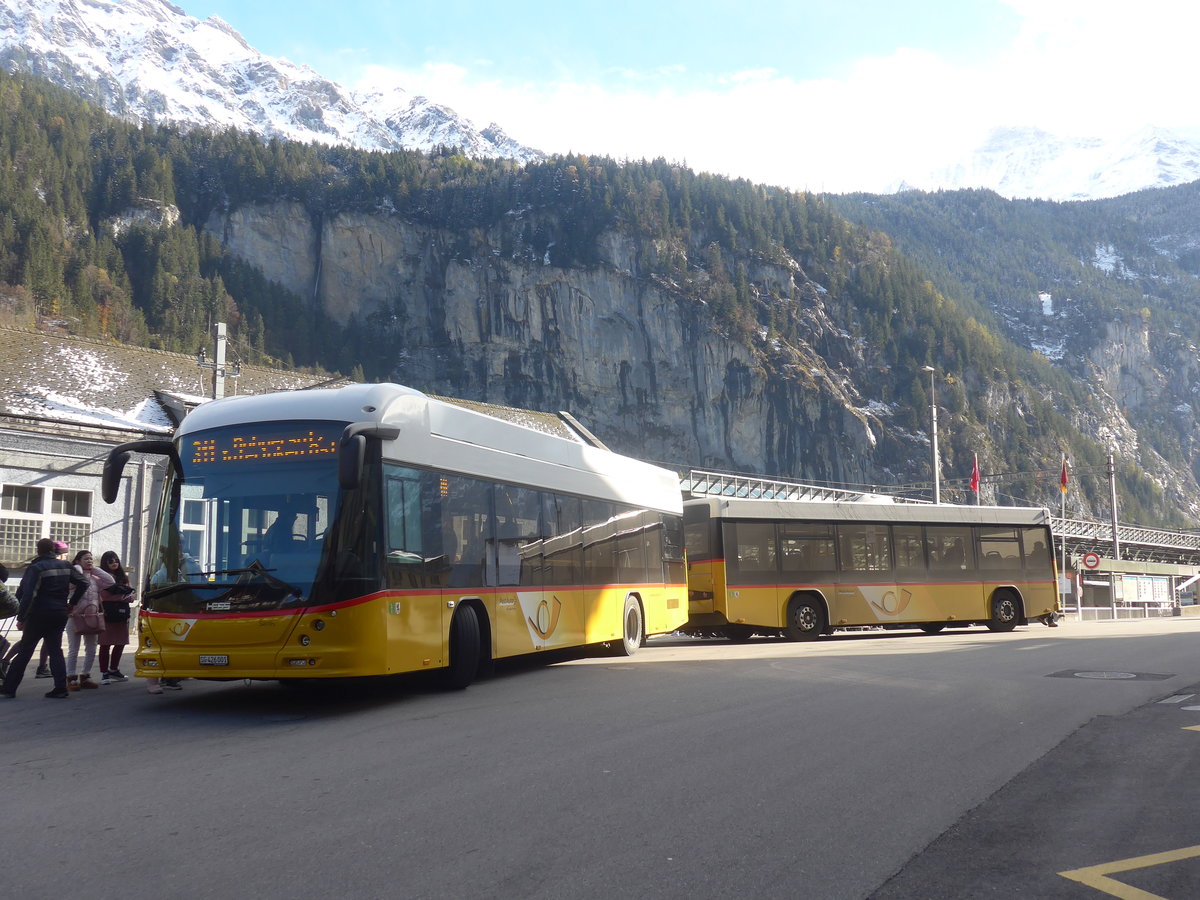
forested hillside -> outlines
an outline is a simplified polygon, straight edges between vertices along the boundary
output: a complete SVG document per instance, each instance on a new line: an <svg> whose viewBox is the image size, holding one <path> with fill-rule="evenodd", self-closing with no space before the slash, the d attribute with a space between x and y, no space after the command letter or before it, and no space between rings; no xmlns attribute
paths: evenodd
<svg viewBox="0 0 1200 900"><path fill-rule="evenodd" d="M1002 318L1002 305L954 264L958 254L980 254L980 270L1022 268L986 252L986 231L1000 218L985 195L972 224L930 233L931 254L900 254L883 231L849 224L825 199L697 173L663 160L631 163L575 155L528 165L469 159L451 148L434 153L373 153L259 140L249 135L141 127L117 120L42 82L0 74L0 309L12 320L53 322L77 332L189 353L205 342L212 321L229 322L235 351L246 361L279 361L406 383L434 392L583 413L618 449L672 464L749 468L780 477L891 486L928 481L929 381L921 366L937 368L943 466L949 498L962 500L973 453L988 474L983 502L1052 504L1061 453L1083 468L1101 464L1117 435L1128 427L1075 368L1013 345L1027 342ZM386 223L401 223L421 246L392 270L391 293L348 310L330 305L326 283L291 284L233 245L233 212L301 209L311 230L287 252L315 254L316 273L333 264L327 235L351 219L364 224L365 242ZM1146 443L1121 456L1122 519L1150 524L1184 523L1193 515L1195 475ZM1076 514L1107 508L1106 485L1083 479L1070 499ZM587 383L570 380L591 347L602 363ZM451 300L477 310L469 328L449 314ZM515 320L517 301L540 305L534 318ZM599 305L588 291L599 291L618 305L588 318ZM454 298L468 271L480 295ZM632 337L607 350L606 340L627 323ZM1020 288L1034 293L1046 283L1030 275ZM563 315L570 308L579 318L567 336ZM1030 232L1029 247L1050 239Z"/></svg>
<svg viewBox="0 0 1200 900"><path fill-rule="evenodd" d="M1170 466L1200 474L1200 447L1196 439L1200 372L1200 182L1172 188L1146 190L1118 198L1082 203L1006 200L989 191L907 192L892 196L854 195L827 198L834 209L860 224L889 233L902 251L928 271L940 290L971 298L990 312L994 326L1010 340L1053 361L1056 368L1110 403L1137 431L1111 443L1120 459L1151 451L1162 456Z"/></svg>

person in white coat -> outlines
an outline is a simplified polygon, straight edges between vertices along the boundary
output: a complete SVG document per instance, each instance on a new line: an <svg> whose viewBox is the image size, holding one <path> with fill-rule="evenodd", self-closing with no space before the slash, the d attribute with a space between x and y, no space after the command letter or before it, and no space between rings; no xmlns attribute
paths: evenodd
<svg viewBox="0 0 1200 900"><path fill-rule="evenodd" d="M79 551L73 561L75 570L90 582L87 590L77 603L72 605L66 629L68 640L67 667L67 690L72 691L98 688L99 684L91 679L91 669L95 660L99 634L99 629L93 633L82 633L83 623L77 613L91 602L98 611L102 609L101 600L103 590L114 583L113 577L95 566L91 551ZM78 659L81 639L85 650L82 671L78 671Z"/></svg>

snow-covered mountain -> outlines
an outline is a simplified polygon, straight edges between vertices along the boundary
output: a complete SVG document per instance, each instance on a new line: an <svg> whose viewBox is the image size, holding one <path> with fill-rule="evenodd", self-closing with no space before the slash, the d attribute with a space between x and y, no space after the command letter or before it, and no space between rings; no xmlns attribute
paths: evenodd
<svg viewBox="0 0 1200 900"><path fill-rule="evenodd" d="M234 127L265 136L385 150L406 149L429 150L439 145L462 147L470 155L513 158L525 162L544 155L511 139L495 123L481 130L449 108L399 89L358 94L326 79L309 67L259 54L228 24L216 17L201 21L165 0L0 0L0 64L8 70L37 74L82 95L118 115L154 123L175 123L187 126Z"/></svg>
<svg viewBox="0 0 1200 900"><path fill-rule="evenodd" d="M1055 200L1082 200L1112 197L1148 188L1183 184L1200 179L1200 134L1175 133L1160 128L1144 128L1117 140L1093 138L1066 138L1031 128L998 128L964 160L907 180L896 189L915 188L925 190L987 187L1009 198L1039 198Z"/></svg>

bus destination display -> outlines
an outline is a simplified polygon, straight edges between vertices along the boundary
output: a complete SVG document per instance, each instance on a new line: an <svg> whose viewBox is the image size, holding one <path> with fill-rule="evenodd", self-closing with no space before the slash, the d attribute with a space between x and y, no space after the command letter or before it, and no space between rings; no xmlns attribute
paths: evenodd
<svg viewBox="0 0 1200 900"><path fill-rule="evenodd" d="M188 460L194 466L252 465L286 460L291 461L336 455L337 444L346 425L338 423L295 423L282 427L260 424L249 429L241 428L218 429L199 434L190 441Z"/></svg>

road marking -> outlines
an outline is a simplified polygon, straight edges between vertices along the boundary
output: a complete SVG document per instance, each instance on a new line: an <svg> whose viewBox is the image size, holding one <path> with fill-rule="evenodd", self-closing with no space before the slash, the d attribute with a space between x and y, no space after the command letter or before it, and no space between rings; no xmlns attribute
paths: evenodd
<svg viewBox="0 0 1200 900"><path fill-rule="evenodd" d="M1180 703L1188 700L1195 696L1194 694L1185 694L1183 695L1175 695L1162 699L1164 700L1157 701L1162 704L1169 704Z"/></svg>
<svg viewBox="0 0 1200 900"><path fill-rule="evenodd" d="M1116 873L1120 873L1172 863L1187 859L1200 857L1200 845L1186 848L1122 860L1090 867L1057 873L1061 876L1085 885L1122 900L1168 900L1161 896L1130 886L1106 876Z"/></svg>
<svg viewBox="0 0 1200 900"><path fill-rule="evenodd" d="M1179 708L1184 711L1196 711L1200 710L1200 706L1188 706Z"/></svg>
<svg viewBox="0 0 1200 900"><path fill-rule="evenodd" d="M1183 728L1183 730L1190 730L1200 732L1200 725L1196 726L1188 726Z"/></svg>

